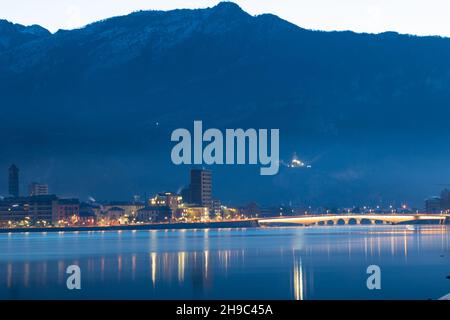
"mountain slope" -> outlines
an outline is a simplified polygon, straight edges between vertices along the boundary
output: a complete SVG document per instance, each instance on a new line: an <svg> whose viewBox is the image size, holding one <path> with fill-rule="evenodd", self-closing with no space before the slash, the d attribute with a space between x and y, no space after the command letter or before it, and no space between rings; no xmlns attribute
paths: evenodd
<svg viewBox="0 0 450 320"><path fill-rule="evenodd" d="M239 201L250 200L323 202L350 204L355 198L360 202L413 197L418 203L431 192L444 167L435 166L427 172L424 167L435 161L445 164L450 153L445 144L450 132L448 123L450 99L450 40L433 37L417 37L387 33L378 35L358 34L350 32L319 32L302 29L272 15L250 16L233 3L223 3L213 8L200 10L146 11L100 21L78 30L62 31L30 41L18 40L0 53L0 95L5 149L4 164L26 156L32 159L25 162L33 173L39 158L52 159L62 167L48 175L63 190L75 193L84 183L76 182L72 187L58 181L58 174L70 178L74 168L70 158L79 158L88 175L99 175L98 182L86 193L98 193L105 197L141 192L156 185L169 188L183 179L186 168L174 168L170 161L170 132L175 128L192 126L192 120L203 120L206 127L231 128L237 127L281 128L281 154L286 159L295 151L315 163L311 172L292 172L283 169L279 176L261 179L253 168L248 168L248 184L239 195L230 190L234 182L226 172L242 173L237 168L215 168L222 183L218 188L219 196ZM104 156L112 169L100 171L93 163L102 161ZM104 187L106 181L123 181L121 188ZM421 187L413 189L412 185L425 181ZM256 180L260 188L252 191Z"/></svg>
<svg viewBox="0 0 450 320"><path fill-rule="evenodd" d="M37 25L28 26L28 27L18 24L14 24L9 22L5 20L0 20L0 53L9 49L19 46L28 42L46 37L50 35L49 31Z"/></svg>

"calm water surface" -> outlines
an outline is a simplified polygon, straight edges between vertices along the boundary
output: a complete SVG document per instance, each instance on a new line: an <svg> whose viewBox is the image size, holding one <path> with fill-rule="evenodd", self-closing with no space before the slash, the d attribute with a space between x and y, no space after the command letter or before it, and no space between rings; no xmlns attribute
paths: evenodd
<svg viewBox="0 0 450 320"><path fill-rule="evenodd" d="M36 233L0 234L0 299L6 299L369 299L436 299L450 292L450 281L445 278L450 275L450 226L435 226L423 225L411 230L404 226L348 226L242 229L150 231ZM68 290L66 286L66 267L75 263L81 267L81 290ZM366 285L368 265L380 265L382 290L368 290Z"/></svg>

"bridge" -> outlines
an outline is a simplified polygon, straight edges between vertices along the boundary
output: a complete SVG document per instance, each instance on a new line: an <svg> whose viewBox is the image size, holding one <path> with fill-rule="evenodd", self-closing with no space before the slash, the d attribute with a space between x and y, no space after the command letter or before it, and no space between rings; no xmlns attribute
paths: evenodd
<svg viewBox="0 0 450 320"><path fill-rule="evenodd" d="M426 221L432 221L441 224L445 224L447 219L450 219L450 214L324 214L322 215L310 215L268 218L258 219L258 221L261 225L280 224L292 224L309 226L310 225L317 225L358 224L395 224L411 222Z"/></svg>

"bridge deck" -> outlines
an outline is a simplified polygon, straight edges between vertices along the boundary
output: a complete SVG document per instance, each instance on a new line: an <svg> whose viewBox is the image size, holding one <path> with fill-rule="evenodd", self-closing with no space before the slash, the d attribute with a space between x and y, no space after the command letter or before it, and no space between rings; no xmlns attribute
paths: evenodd
<svg viewBox="0 0 450 320"><path fill-rule="evenodd" d="M315 224L322 222L332 222L335 224L342 220L346 224L348 224L350 220L354 220L358 224L360 224L362 220L368 220L372 223L378 221L395 224L405 222L425 220L429 221L434 220L441 222L445 222L447 218L450 218L450 215L446 214L442 214L438 215L434 214L344 214L340 215L334 214L325 214L323 215L309 215L290 217L278 217L263 219L258 219L258 222L262 224L279 223L306 224L304 225Z"/></svg>

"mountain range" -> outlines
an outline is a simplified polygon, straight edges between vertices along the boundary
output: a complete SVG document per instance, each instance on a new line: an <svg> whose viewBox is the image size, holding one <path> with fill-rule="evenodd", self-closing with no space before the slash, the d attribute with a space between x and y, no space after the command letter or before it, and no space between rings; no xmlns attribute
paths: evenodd
<svg viewBox="0 0 450 320"><path fill-rule="evenodd" d="M50 183L50 189L59 194L107 199L128 198L135 194L143 195L165 190L177 191L187 183L189 167L173 165L170 160L170 133L177 128L192 128L193 120L202 120L206 127L223 128L280 128L282 162L289 162L294 153L312 168L282 168L276 177L260 177L256 166L213 166L215 196L226 202L295 203L306 205L343 206L408 202L421 208L423 199L439 191L439 184L449 183L450 91L450 39L437 37L419 37L394 33L366 34L306 30L270 14L251 16L234 3L225 2L211 8L193 10L143 11L99 21L76 30L60 30L53 34L39 26L23 26L0 19L0 126L1 130L0 181L7 181L7 165L15 162L21 169L22 190L26 183L36 180ZM1 183L0 194L6 194L6 183Z"/></svg>

